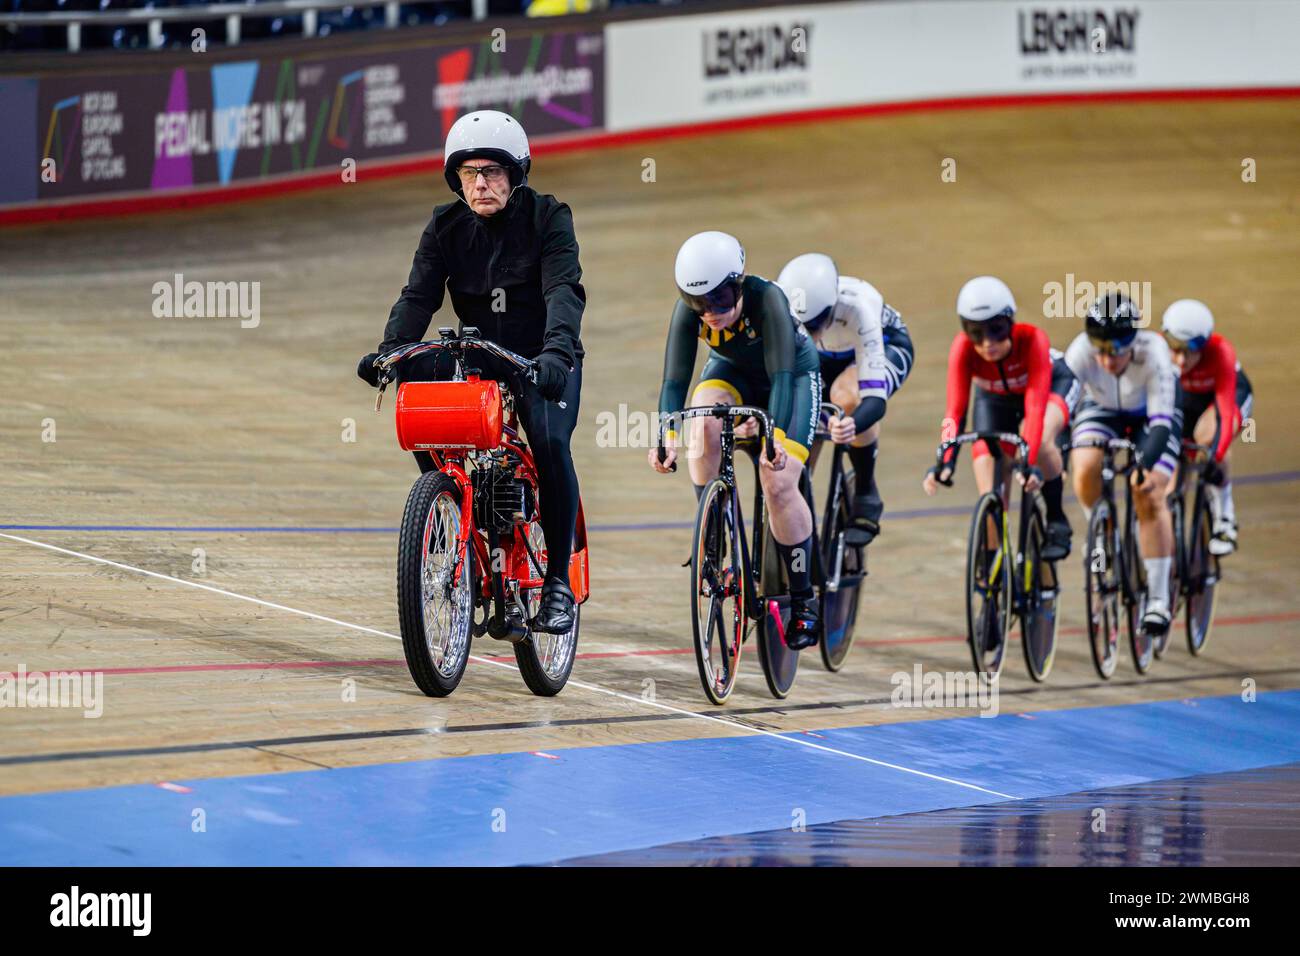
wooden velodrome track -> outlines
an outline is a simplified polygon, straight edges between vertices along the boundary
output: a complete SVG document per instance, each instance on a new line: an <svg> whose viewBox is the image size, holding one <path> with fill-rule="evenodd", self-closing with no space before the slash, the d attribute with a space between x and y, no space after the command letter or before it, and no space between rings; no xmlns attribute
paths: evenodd
<svg viewBox="0 0 1300 956"><path fill-rule="evenodd" d="M1193 661L1180 634L1146 679L1124 658L1114 681L1096 680L1081 631L1078 506L1057 666L1046 686L1030 684L1017 650L1003 675L1003 712L1234 694L1248 676L1263 690L1300 687L1300 600L1294 543L1300 532L1300 451L1291 429L1300 409L1292 379L1300 334L1291 316L1300 291L1300 123L1294 98L993 109L810 123L538 158L533 184L568 201L575 213L589 298L582 419L574 444L592 536L593 582L572 683L556 700L529 695L504 644L481 640L474 652L506 664L474 663L452 699L431 701L412 686L395 639L395 529L415 468L393 439L390 398L382 415L352 371L358 356L374 347L431 207L448 196L439 176L382 181L232 207L0 232L0 311L7 368L0 380L0 523L0 669L106 671L104 716L93 721L66 710L0 709L0 795L502 752L952 717L953 712L891 709L890 674L903 669L967 670L961 584L972 482L965 461L957 489L931 502L918 489L936 439L956 289L969 275L994 271L1011 284L1026 319L1035 320L1046 281L1150 280L1157 314L1174 297L1204 298L1236 345L1257 391L1257 441L1236 451L1242 551L1230 560L1208 653ZM751 655L733 701L721 712L705 704L690 651L685 558L693 503L685 474L660 478L646 468L643 447L597 447L597 414L654 411L678 243L705 227L734 231L746 245L752 270L772 277L791 255L818 249L879 286L911 325L918 365L887 415L879 478L888 510L848 667L834 676L808 657L788 701L772 700ZM180 271L187 279L261 281L261 326L242 330L235 319L155 319L150 287ZM277 604L281 609L139 573L142 569ZM1060 348L1078 331L1075 320L1044 321ZM1258 182L1241 182L1244 157L1257 160ZM941 182L941 161L957 160L957 182ZM656 160L657 182L641 181L645 157ZM356 419L356 442L341 441L344 418ZM194 548L204 549L206 574L193 572ZM43 420L53 418L57 441L42 441Z"/></svg>

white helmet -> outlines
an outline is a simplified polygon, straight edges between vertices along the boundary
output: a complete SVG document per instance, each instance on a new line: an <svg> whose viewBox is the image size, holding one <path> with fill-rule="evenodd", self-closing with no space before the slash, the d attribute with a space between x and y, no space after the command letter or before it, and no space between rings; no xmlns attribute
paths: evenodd
<svg viewBox="0 0 1300 956"><path fill-rule="evenodd" d="M1008 286L998 278L986 275L976 277L965 283L959 293L957 300L957 314L963 322L983 322L1002 317L1014 319L1016 308L1015 300Z"/></svg>
<svg viewBox="0 0 1300 956"><path fill-rule="evenodd" d="M466 159L485 158L494 160L509 168L512 188L525 184L530 166L530 149L525 131L514 118L503 112L492 110L484 110L465 114L453 124L447 135L444 151L444 176L450 188L463 198L462 188L456 170Z"/></svg>
<svg viewBox="0 0 1300 956"><path fill-rule="evenodd" d="M829 256L819 253L807 253L792 259L781 271L776 283L785 291L790 302L792 314L810 331L816 331L830 319L838 299L839 292L837 267Z"/></svg>
<svg viewBox="0 0 1300 956"><path fill-rule="evenodd" d="M1182 299L1174 302L1165 310L1162 320L1162 329L1166 338L1175 340L1191 351L1199 351L1204 348L1214 329L1214 320L1210 309L1202 302L1192 299Z"/></svg>
<svg viewBox="0 0 1300 956"><path fill-rule="evenodd" d="M678 252L675 263L675 280L680 293L687 306L699 314L724 312L733 307L740 294L741 280L744 274L745 254L743 247L735 237L719 231L705 231L692 236L683 243Z"/></svg>

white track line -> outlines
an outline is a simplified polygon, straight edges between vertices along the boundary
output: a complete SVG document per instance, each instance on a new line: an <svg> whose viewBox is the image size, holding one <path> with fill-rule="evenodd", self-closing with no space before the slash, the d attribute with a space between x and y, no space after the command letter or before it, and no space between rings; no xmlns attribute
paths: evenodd
<svg viewBox="0 0 1300 956"><path fill-rule="evenodd" d="M744 724L725 717L697 712L653 700L649 700L600 686L570 679L567 686L603 694L645 707L649 707L700 720L710 721L728 727L918 776L1010 800L1021 798L959 780L887 762ZM126 571L202 590L373 635L400 641L400 636L220 588L183 579L19 536L0 532L0 537ZM516 669L507 663L471 655L469 660L512 670Z"/></svg>

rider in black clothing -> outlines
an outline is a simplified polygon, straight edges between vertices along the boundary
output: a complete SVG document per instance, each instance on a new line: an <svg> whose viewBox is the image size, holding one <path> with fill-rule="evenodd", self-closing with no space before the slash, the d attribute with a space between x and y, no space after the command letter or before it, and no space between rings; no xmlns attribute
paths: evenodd
<svg viewBox="0 0 1300 956"><path fill-rule="evenodd" d="M535 456L540 488L540 518L547 545L548 566L541 607L532 627L538 631L564 633L574 625L574 597L566 580L578 502L578 484L569 446L578 415L583 350L579 333L585 298L571 213L567 205L526 185L531 160L526 135L515 119L498 111L480 111L461 117L449 132L444 154L446 180L459 199L437 207L421 238L407 283L391 311L378 352L362 357L357 374L372 385L378 384L373 359L399 346L422 340L448 288L460 326L478 327L482 336L539 363L537 386L515 378L486 354L475 357L484 374L510 381L522 423ZM447 378L447 363L431 353L399 366L399 375L408 381ZM427 453L415 453L423 470L432 466Z"/></svg>

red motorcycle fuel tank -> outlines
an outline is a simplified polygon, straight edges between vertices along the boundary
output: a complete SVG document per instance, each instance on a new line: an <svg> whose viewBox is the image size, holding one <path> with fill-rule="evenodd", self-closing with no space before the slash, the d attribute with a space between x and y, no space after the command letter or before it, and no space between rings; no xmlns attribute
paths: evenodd
<svg viewBox="0 0 1300 956"><path fill-rule="evenodd" d="M397 392L395 417L397 437L401 448L407 451L453 449L489 450L498 446L502 436L503 414L500 388L496 380L483 380L470 375L466 381L433 382L408 382L401 384Z"/></svg>

